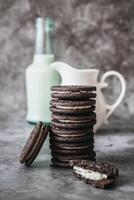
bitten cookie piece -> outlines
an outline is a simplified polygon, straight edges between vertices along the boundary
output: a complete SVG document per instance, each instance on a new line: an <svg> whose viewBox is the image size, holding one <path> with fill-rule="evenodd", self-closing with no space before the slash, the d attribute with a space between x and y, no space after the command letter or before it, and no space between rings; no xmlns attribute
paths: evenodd
<svg viewBox="0 0 134 200"><path fill-rule="evenodd" d="M70 160L70 165L73 167L74 171L74 175L78 178L84 180L86 183L91 185L97 188L105 189L108 188L114 184L116 178L118 177L119 173L117 168L112 165L105 163L96 162L87 160L72 160L71 162Z"/></svg>
<svg viewBox="0 0 134 200"><path fill-rule="evenodd" d="M30 166L37 156L47 136L49 131L49 126L45 125L41 122L39 122L34 128L31 133L23 149L22 150L21 154L19 159L20 163L25 163L26 166Z"/></svg>

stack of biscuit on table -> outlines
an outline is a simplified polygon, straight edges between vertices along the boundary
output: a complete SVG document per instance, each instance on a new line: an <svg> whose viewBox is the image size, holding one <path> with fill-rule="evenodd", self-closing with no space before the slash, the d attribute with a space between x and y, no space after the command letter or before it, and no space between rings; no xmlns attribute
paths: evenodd
<svg viewBox="0 0 134 200"><path fill-rule="evenodd" d="M51 162L50 166L57 167L73 168L73 172L76 177L88 184L97 188L105 189L113 186L119 174L118 168L113 165L106 163L96 162L96 154L94 150L94 126L96 123L95 104L96 106L96 88L87 86L52 86L52 99L50 103L51 117L51 125L42 122L38 122L35 127L34 127L23 148L19 158L20 163L25 164L25 166L30 167L38 155L48 135L50 136Z"/></svg>
<svg viewBox="0 0 134 200"><path fill-rule="evenodd" d="M84 159L88 160L95 161L96 154L94 151L94 126L96 123L96 115L95 110L96 100L96 87L82 86L54 86L51 88L52 94L52 99L50 103L51 117L50 138L51 160L51 165L57 167L70 167L70 160L80 159Z"/></svg>

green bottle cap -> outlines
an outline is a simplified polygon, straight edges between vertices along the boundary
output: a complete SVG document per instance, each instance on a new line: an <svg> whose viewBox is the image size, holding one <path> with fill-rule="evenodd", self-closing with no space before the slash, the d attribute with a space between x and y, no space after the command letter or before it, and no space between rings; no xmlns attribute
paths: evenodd
<svg viewBox="0 0 134 200"><path fill-rule="evenodd" d="M45 31L48 32L53 32L54 30L54 22L52 18L48 17L45 19Z"/></svg>
<svg viewBox="0 0 134 200"><path fill-rule="evenodd" d="M45 19L45 46L46 54L53 54L53 36L54 26L54 22L52 18L48 17Z"/></svg>

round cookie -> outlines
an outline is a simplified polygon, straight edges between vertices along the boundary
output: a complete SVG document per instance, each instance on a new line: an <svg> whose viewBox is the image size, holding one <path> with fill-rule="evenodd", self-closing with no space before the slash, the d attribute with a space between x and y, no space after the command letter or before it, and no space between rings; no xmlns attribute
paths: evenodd
<svg viewBox="0 0 134 200"><path fill-rule="evenodd" d="M55 133L51 131L50 133L50 137L54 138L52 137L55 136L64 138L68 138L73 139L73 137L75 141L76 138L88 136L93 137L94 137L94 133L92 132L84 132L86 133L82 132L84 133L71 134L65 133L67 134L61 133Z"/></svg>
<svg viewBox="0 0 134 200"><path fill-rule="evenodd" d="M53 86L51 87L51 91L59 91L64 92L62 91L66 92L65 91L73 92L86 91L84 92L91 91L96 91L96 87L84 85L68 85L64 86Z"/></svg>
<svg viewBox="0 0 134 200"><path fill-rule="evenodd" d="M93 151L93 148L91 149L92 148L88 149L90 148L80 149L66 149L54 148L51 144L50 147L52 154L55 153L61 154L62 156L62 154L66 156L67 155L81 155L90 153L90 151Z"/></svg>
<svg viewBox="0 0 134 200"><path fill-rule="evenodd" d="M77 143L82 142L80 143L88 141L90 142L94 142L93 135L89 135L74 137L75 138L71 137L64 137L53 135L51 133L50 137L51 141L55 142L55 141L63 143Z"/></svg>
<svg viewBox="0 0 134 200"><path fill-rule="evenodd" d="M53 86L51 89L52 93L51 95L53 98L73 100L77 99L76 100L80 99L83 100L91 98L95 98L96 97L96 93L93 92L96 91L96 87L82 86L80 86L76 85L78 86L72 85L74 86Z"/></svg>
<svg viewBox="0 0 134 200"><path fill-rule="evenodd" d="M30 166L37 156L48 134L49 128L49 127L45 125L41 122L39 122L34 128L29 137L24 147L20 156L19 160L21 163L25 163L26 166Z"/></svg>
<svg viewBox="0 0 134 200"><path fill-rule="evenodd" d="M77 114L84 113L82 114L86 116L90 113L91 114L90 112L94 110L95 105L96 101L94 100L78 101L73 101L61 100L55 99L57 100L51 100L50 105L51 105L50 108L52 111L53 112L63 113L68 114Z"/></svg>
<svg viewBox="0 0 134 200"><path fill-rule="evenodd" d="M94 98L96 98L96 93L89 92L85 92L84 94L84 92L80 92L74 93L75 92L71 93L70 92L68 93L61 93L55 92L57 93L53 93L52 92L51 97L57 99L58 98L59 99L66 100L64 99L68 100L66 99L71 100L79 100L77 99L82 100L86 100Z"/></svg>
<svg viewBox="0 0 134 200"><path fill-rule="evenodd" d="M42 124L40 121L34 128L31 133L28 139L27 140L27 141L23 149L22 150L21 154L19 159L20 163L24 163L26 159L26 158L31 150L32 150L32 148L36 141L40 132L42 125Z"/></svg>
<svg viewBox="0 0 134 200"><path fill-rule="evenodd" d="M53 126L60 128L73 129L80 129L94 127L92 126L96 124L96 119L93 120L89 122L77 123L70 124L72 123L61 123L61 122L57 120L58 121L54 120L51 120L52 127Z"/></svg>
<svg viewBox="0 0 134 200"><path fill-rule="evenodd" d="M43 145L48 133L48 127L45 127L44 129L44 126L40 133L40 135L37 140L33 148L33 149L30 154L28 158L26 159L25 164L28 168L33 162L36 158L42 147L42 145Z"/></svg>
<svg viewBox="0 0 134 200"><path fill-rule="evenodd" d="M78 123L76 124L81 123L83 123L93 121L91 120L96 119L96 114L94 112L90 112L92 113L88 113L87 115L76 115L78 116L72 115L66 115L62 114L52 113L51 118L53 120L57 120L61 122L62 123Z"/></svg>
<svg viewBox="0 0 134 200"><path fill-rule="evenodd" d="M56 150L56 148L60 149L71 150L80 150L90 148L88 149L93 149L94 147L94 143L92 142L87 141L83 143L73 143L67 144L69 143L64 143L54 142L50 140L50 144L51 148L55 148Z"/></svg>
<svg viewBox="0 0 134 200"><path fill-rule="evenodd" d="M69 109L58 108L54 106L50 106L50 108L51 112L56 113L63 114L61 113L68 115L69 114L76 115L89 113L95 111L95 108L97 107L93 106L92 106L88 108L83 108L79 107L78 109L78 106L76 110L76 107L74 110L73 108Z"/></svg>
<svg viewBox="0 0 134 200"><path fill-rule="evenodd" d="M69 154L64 155L60 153L52 152L51 151L51 155L53 156L53 158L61 160L65 160L70 161L68 160L82 159L91 159L96 157L96 153L93 151L91 151L85 154L80 155L78 154L73 155Z"/></svg>
<svg viewBox="0 0 134 200"><path fill-rule="evenodd" d="M58 109L58 107L62 109L72 109L70 108L74 109L77 108L75 109L82 107L87 107L85 108L90 107L94 105L95 105L96 101L94 99L82 101L79 101L65 100L54 99L50 101L50 103L51 105L57 107Z"/></svg>
<svg viewBox="0 0 134 200"><path fill-rule="evenodd" d="M52 126L51 125L50 130L53 134L59 134L63 135L61 134L67 135L65 134L69 135L73 135L74 136L80 134L86 134L84 133L88 134L93 133L93 127L91 127L86 129L80 130L82 129L75 130L71 130L62 128L58 128L54 126Z"/></svg>

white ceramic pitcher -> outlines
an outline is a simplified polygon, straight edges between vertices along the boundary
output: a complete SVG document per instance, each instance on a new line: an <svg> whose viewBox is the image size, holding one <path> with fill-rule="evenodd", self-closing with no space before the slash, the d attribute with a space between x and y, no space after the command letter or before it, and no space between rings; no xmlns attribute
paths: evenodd
<svg viewBox="0 0 134 200"><path fill-rule="evenodd" d="M97 69L77 69L72 67L65 63L61 62L56 62L51 64L51 67L57 71L58 71L61 76L61 85L83 85L96 86L97 90L96 109L97 119L97 123L95 127L95 130L97 130L102 124L107 122L107 120L123 99L126 91L126 85L125 81L123 77L119 72L113 71L109 71L105 73L101 79L101 80L99 83L98 80L99 70ZM104 88L108 86L108 84L104 81L110 76L115 76L120 80L121 84L121 91L119 96L115 103L112 105L107 104L103 95L102 90Z"/></svg>

